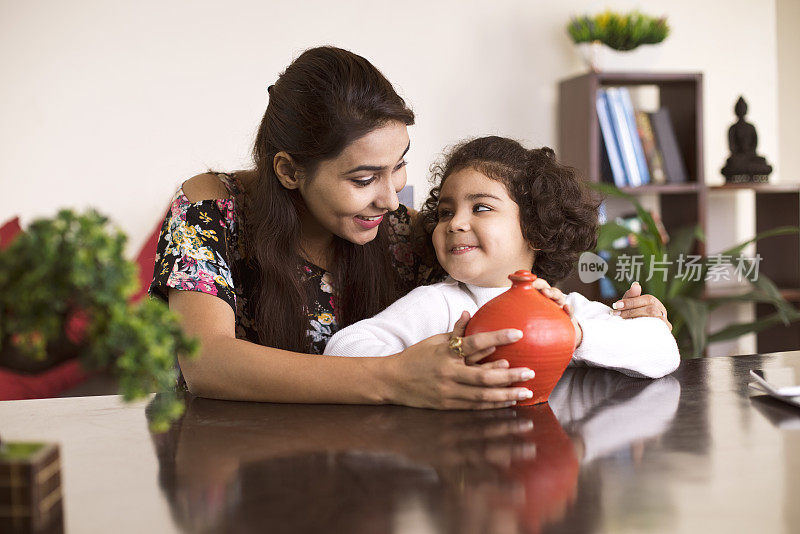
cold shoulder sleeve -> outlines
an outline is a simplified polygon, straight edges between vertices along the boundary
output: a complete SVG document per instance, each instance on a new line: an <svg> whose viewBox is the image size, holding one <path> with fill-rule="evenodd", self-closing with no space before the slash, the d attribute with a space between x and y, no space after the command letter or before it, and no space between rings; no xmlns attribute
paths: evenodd
<svg viewBox="0 0 800 534"><path fill-rule="evenodd" d="M196 291L216 296L225 301L236 311L236 298L233 287L232 264L232 237L235 223L233 199L205 200L191 204L181 189L174 197L162 226L157 248L153 278L149 290L149 294L167 301L169 289Z"/></svg>

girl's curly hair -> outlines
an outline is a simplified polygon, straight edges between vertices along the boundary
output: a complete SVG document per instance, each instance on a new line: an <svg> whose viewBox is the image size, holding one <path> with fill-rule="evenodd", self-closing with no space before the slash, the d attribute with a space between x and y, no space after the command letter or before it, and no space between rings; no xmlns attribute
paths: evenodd
<svg viewBox="0 0 800 534"><path fill-rule="evenodd" d="M471 168L505 185L509 195L519 206L521 230L525 239L537 250L531 271L554 285L568 276L574 267L580 254L595 247L597 239L599 201L577 175L575 170L558 162L552 149L547 147L528 150L515 140L494 136L487 136L463 142L452 149L442 163L434 164L431 169L433 187L420 213L425 232L429 237L438 221L437 209L442 186L450 175L465 168Z"/></svg>

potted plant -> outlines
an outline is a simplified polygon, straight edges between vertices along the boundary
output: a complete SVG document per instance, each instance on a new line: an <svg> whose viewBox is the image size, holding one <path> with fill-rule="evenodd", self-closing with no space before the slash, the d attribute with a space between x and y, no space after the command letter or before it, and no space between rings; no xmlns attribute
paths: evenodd
<svg viewBox="0 0 800 534"><path fill-rule="evenodd" d="M652 45L663 42L669 34L670 30L666 17L652 17L636 11L624 14L607 10L594 16L586 15L572 18L567 26L567 31L572 40L577 46L582 58L593 71L612 70L628 70L642 65L631 65L634 62L644 65L652 63L643 59L637 62L632 57L652 50ZM636 55L631 51L637 50Z"/></svg>
<svg viewBox="0 0 800 534"><path fill-rule="evenodd" d="M641 258L642 272L650 272L650 266L657 262L660 276L641 278L642 292L654 295L665 305L683 358L701 357L709 343L733 339L749 333L755 333L777 324L787 325L800 319L800 312L782 297L778 288L768 277L760 273L754 277L744 277L747 283L740 291L725 296L712 296L706 291L705 280L712 269L736 268L741 264L752 273L756 259L742 258L741 254L746 246L758 240L773 236L800 233L800 228L788 226L769 230L718 254L701 256L694 253L696 242L705 240L700 226L684 228L674 233L667 242L652 215L632 196L608 184L592 184L603 195L627 199L634 207L641 223L636 231L615 221L609 221L601 225L596 250L609 263L608 277L620 296L634 279L624 276L619 279L612 273L619 273L621 262L628 262L635 255ZM734 324L713 332L708 332L710 313L720 307L743 302L770 303L776 312L755 321ZM621 238L627 238L629 245L622 248L616 248L612 245ZM691 262L692 276L687 276L687 258Z"/></svg>
<svg viewBox="0 0 800 534"><path fill-rule="evenodd" d="M107 218L94 211L79 214L63 209L54 218L36 220L5 249L0 252L0 366L23 372L35 372L76 356L86 368L104 370L118 379L120 393L126 401L137 399L155 391L165 391L174 387L176 376L175 359L178 352L189 355L196 353L196 343L184 335L176 318L163 303L148 298L132 304L129 299L138 286L136 266L123 257L126 235L110 226ZM164 403L164 413L179 410L174 404Z"/></svg>

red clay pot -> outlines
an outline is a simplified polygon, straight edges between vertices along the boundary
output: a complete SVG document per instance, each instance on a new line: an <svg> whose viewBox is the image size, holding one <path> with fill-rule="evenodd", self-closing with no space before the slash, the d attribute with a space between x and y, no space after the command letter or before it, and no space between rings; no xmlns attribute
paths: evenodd
<svg viewBox="0 0 800 534"><path fill-rule="evenodd" d="M525 493L524 503L517 503L520 518L525 527L524 532L539 533L549 525L557 524L565 517L570 504L574 502L577 494L579 467L579 459L572 441L558 421L548 403L535 406L517 410L518 416L533 421L533 428L524 438L526 442L534 444L536 453L534 458L513 462L509 470L511 478L520 481Z"/></svg>
<svg viewBox="0 0 800 534"><path fill-rule="evenodd" d="M575 340L575 332L569 315L553 301L532 286L537 276L528 271L520 270L509 276L513 283L510 289L483 305L475 314L467 326L466 335L509 328L520 329L524 334L521 340L511 344L499 346L483 362L506 359L512 367L528 367L536 372L534 379L514 385L530 388L534 396L518 405L530 405L546 402L572 357Z"/></svg>

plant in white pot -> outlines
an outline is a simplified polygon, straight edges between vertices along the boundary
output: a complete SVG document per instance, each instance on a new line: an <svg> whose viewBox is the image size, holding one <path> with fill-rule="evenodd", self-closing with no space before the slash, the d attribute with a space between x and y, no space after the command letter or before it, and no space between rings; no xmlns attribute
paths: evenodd
<svg viewBox="0 0 800 534"><path fill-rule="evenodd" d="M670 28L665 17L652 17L636 11L625 14L609 11L605 11L596 15L585 15L578 17L573 17L567 26L567 31L587 65L594 71L629 70L650 64L648 58L643 57L652 53L655 44L663 42L669 34Z"/></svg>

